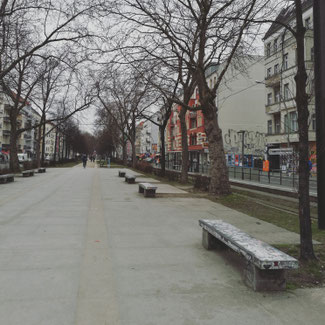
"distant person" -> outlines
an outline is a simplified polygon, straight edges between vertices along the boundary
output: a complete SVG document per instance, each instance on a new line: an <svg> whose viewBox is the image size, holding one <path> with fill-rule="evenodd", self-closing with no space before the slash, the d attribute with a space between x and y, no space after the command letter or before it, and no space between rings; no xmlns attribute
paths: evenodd
<svg viewBox="0 0 325 325"><path fill-rule="evenodd" d="M84 154L82 156L83 167L86 168L87 160L87 156L88 155Z"/></svg>

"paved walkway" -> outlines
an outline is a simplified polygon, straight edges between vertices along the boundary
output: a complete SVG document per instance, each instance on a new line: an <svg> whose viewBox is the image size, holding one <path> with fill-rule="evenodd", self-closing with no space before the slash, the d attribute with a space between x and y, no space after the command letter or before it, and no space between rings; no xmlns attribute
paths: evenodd
<svg viewBox="0 0 325 325"><path fill-rule="evenodd" d="M207 200L186 198L175 188L157 183L160 193L156 199L145 198L137 192L137 185L128 184L117 176L117 170L94 168L90 164L85 170L79 166L69 169L48 169L46 174L39 174L30 178L16 178L15 182L0 186L0 323L8 325L44 325L87 324L91 325L118 324L129 325L282 324L324 324L325 289L300 289L293 292L275 293L255 293L244 285L239 270L230 259L217 252L203 250L201 243L201 230L198 225L198 218L221 218L270 243L291 243L299 241L297 235Z"/></svg>

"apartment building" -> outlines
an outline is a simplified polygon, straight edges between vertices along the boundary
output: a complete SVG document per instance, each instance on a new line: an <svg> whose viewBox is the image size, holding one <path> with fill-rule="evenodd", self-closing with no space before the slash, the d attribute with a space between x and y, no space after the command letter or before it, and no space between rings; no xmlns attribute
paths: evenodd
<svg viewBox="0 0 325 325"><path fill-rule="evenodd" d="M270 161L270 167L274 169L286 169L287 167L294 168L297 164L297 155L299 138L298 134L297 111L295 101L295 82L294 77L297 71L296 56L296 41L292 34L278 24L274 22L264 36L265 54L265 87L266 91L265 104L265 110L268 116L267 127L268 158ZM304 24L307 30L305 37L305 64L308 77L307 91L310 96L309 107L310 119L309 128L310 156L315 155L316 151L316 139L315 135L316 123L314 93L314 72L313 23L313 0L307 0L303 2L303 18ZM281 11L276 20L289 24L294 28L295 24L295 14L294 5L293 5Z"/></svg>
<svg viewBox="0 0 325 325"><path fill-rule="evenodd" d="M153 122L159 123L160 112L157 112L150 117L150 120L146 120L142 122L142 127L140 136L141 138L140 143L141 141L140 148L140 154L144 154L149 155L156 154L158 151L158 147L159 129L158 125Z"/></svg>
<svg viewBox="0 0 325 325"><path fill-rule="evenodd" d="M264 59L260 56L250 58L242 58L242 65L246 68L240 71L235 64L232 64L225 75L216 95L216 100L218 120L223 133L224 146L228 165L240 165L242 152L242 136L244 136L244 165L253 167L255 158L263 158L266 144L266 131L267 117L264 107L264 85L255 81L264 79ZM209 165L209 146L205 131L204 117L202 111L196 110L186 112L186 118L189 149L190 169L194 171L198 170L200 165L204 167ZM175 105L167 127L166 137L167 149L169 158L174 166L179 166L181 159L181 133L180 122L178 118L179 106ZM211 65L206 73L207 82L211 88L215 85L218 77L218 71L223 68L216 65ZM189 106L196 107L200 105L198 90L196 89L190 101Z"/></svg>
<svg viewBox="0 0 325 325"><path fill-rule="evenodd" d="M10 138L11 134L10 113L13 104L9 98L2 93L0 93L0 151L10 153ZM37 141L37 130L33 129L29 129L21 133L20 134L17 140L17 145L18 153L26 153L30 159L35 158ZM22 109L17 119L17 128L28 128L33 125L37 124L40 120L39 114L33 109L28 102Z"/></svg>

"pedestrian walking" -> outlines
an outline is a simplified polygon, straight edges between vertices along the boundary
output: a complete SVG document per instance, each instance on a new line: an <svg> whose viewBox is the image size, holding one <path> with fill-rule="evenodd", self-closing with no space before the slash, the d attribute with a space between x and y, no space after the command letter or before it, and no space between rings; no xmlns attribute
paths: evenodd
<svg viewBox="0 0 325 325"><path fill-rule="evenodd" d="M82 156L83 167L86 168L87 160L87 156L88 155L84 154Z"/></svg>

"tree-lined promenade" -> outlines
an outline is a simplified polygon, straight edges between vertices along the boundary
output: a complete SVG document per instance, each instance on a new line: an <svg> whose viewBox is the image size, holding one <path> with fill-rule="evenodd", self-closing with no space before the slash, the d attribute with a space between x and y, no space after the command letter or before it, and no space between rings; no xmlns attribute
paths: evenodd
<svg viewBox="0 0 325 325"><path fill-rule="evenodd" d="M197 324L238 324L279 323L322 324L324 305L324 288L300 289L277 294L257 293L246 287L241 278L242 268L233 265L231 255L213 251L205 251L201 244L201 232L197 220L205 216L230 222L256 237L272 244L299 244L298 235L205 199L184 197L183 191L162 182L155 183L161 191L154 199L144 197L138 192L137 185L127 184L119 177L117 168L94 168L94 164L88 162L86 170L80 165L73 168L49 168L46 173L29 178L18 178L0 190L0 262L1 303L0 314L1 321L8 324L122 324L183 324L187 322ZM139 174L136 180L146 179Z"/></svg>
<svg viewBox="0 0 325 325"><path fill-rule="evenodd" d="M304 52L304 36L306 31L301 14L306 1L296 0L292 3L273 0L220 1L214 0L184 1L157 1L145 2L134 0L108 1L48 1L14 1L6 0L1 2L0 16L1 49L0 72L1 89L10 105L10 161L12 172L20 169L17 154L19 136L27 129L38 129L37 161L40 166L40 145L44 147L45 125L49 122L62 123L69 120L77 113L91 107L97 107L99 124L103 126L98 132L99 137L109 129L109 135L114 147L121 146L125 155L127 142L131 142L134 168L136 163L135 154L136 125L141 119L148 118L153 109L162 109L160 128L163 135L173 104L180 105L179 117L182 131L182 182L186 184L188 168L188 145L185 115L187 111L199 110L203 111L211 165L211 179L208 192L214 196L222 196L231 194L216 101L216 92L232 62L245 70L242 58L256 53L255 43L261 36L261 28L271 23L278 24L292 34L297 44L296 101L299 129L299 213L301 240L300 259L309 260L315 259L312 242L309 198L308 141L308 96L306 92L306 76ZM17 124L18 118L27 103L32 103L39 113L40 121L34 125L24 126ZM295 13L295 29L286 21L274 20L280 10L286 6ZM208 85L205 75L212 63L221 68L213 85ZM189 101L196 88L201 102L194 108L189 106Z"/></svg>

